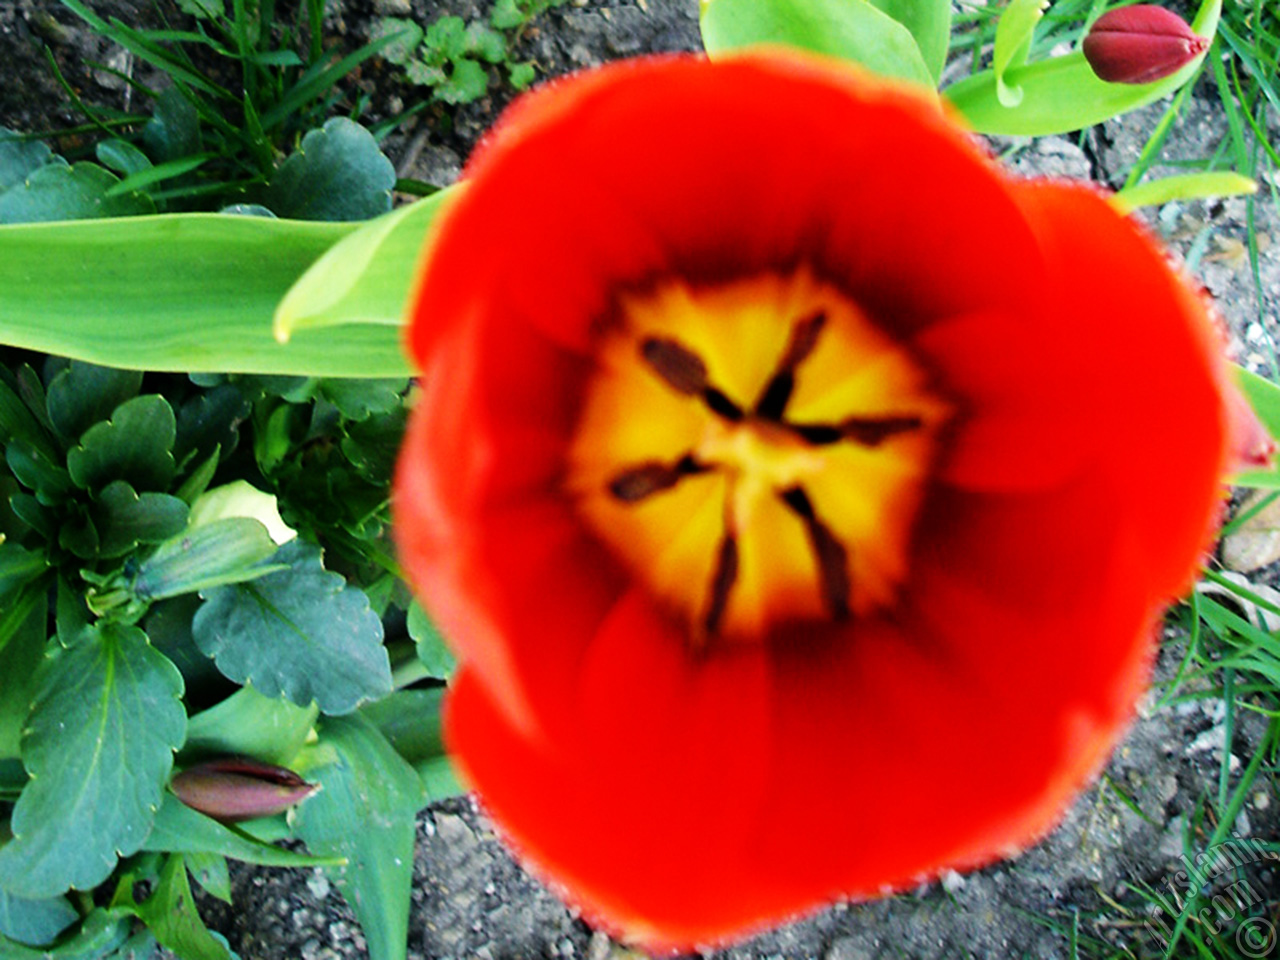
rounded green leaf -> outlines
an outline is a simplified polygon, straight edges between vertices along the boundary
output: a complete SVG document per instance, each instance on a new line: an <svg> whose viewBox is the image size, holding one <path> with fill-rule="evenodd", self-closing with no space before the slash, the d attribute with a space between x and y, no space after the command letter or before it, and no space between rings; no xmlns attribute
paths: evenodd
<svg viewBox="0 0 1280 960"><path fill-rule="evenodd" d="M54 161L50 148L40 141L20 139L19 135L4 127L0 127L0 193L23 182L29 174Z"/></svg>
<svg viewBox="0 0 1280 960"><path fill-rule="evenodd" d="M168 402L160 395L145 395L125 402L115 409L109 421L96 424L84 433L78 446L68 452L67 464L73 483L84 489L99 490L114 481L125 480L136 490L165 490L176 473L177 466L172 452L176 436L176 419Z"/></svg>
<svg viewBox="0 0 1280 960"><path fill-rule="evenodd" d="M183 740L187 719L181 703L182 680L174 665L152 648L142 630L121 624L99 623L71 651L54 646L51 659L45 663L22 747L23 761L31 777L15 805L11 822L14 838L0 850L0 889L32 900L56 896L71 888L90 890L108 877L119 859L140 849L150 830L177 750Z"/></svg>
<svg viewBox="0 0 1280 960"><path fill-rule="evenodd" d="M107 192L120 180L102 166L89 162L82 162L70 166L60 163L50 163L32 173L21 183L0 194L0 224L13 224L145 215L155 213L154 203L144 195L135 193L108 197Z"/></svg>
<svg viewBox="0 0 1280 960"><path fill-rule="evenodd" d="M77 441L88 428L102 420L122 403L137 396L141 386L143 374L136 370L120 370L72 360L52 378L47 390L46 405L50 421L61 436L70 441Z"/></svg>
<svg viewBox="0 0 1280 960"><path fill-rule="evenodd" d="M179 534L187 527L188 507L181 499L167 494L147 492L140 495L124 480L109 483L98 496L94 511L95 525L101 536L99 556L106 558L121 556L141 544L159 543Z"/></svg>
<svg viewBox="0 0 1280 960"><path fill-rule="evenodd" d="M0 890L0 935L30 946L44 946L53 942L59 934L79 920L79 914L64 896L35 900L14 897Z"/></svg>
<svg viewBox="0 0 1280 960"><path fill-rule="evenodd" d="M266 203L278 216L307 220L348 221L369 219L391 210L391 194L396 178L394 167L381 151L369 130L346 118L338 117L326 122L323 128L311 131L304 136L300 148L280 166L267 188Z"/></svg>
<svg viewBox="0 0 1280 960"><path fill-rule="evenodd" d="M206 601L193 620L194 640L227 677L239 683L250 683L267 698L282 694L304 708L314 700L324 714L348 714L365 701L387 695L392 686L389 658L383 643L383 627L363 592L348 585L341 575L323 569L320 548L296 539L280 548L272 559L286 567L251 582L206 591Z"/></svg>
<svg viewBox="0 0 1280 960"><path fill-rule="evenodd" d="M909 29L865 0L712 0L704 5L701 21L702 39L711 58L745 47L762 44L782 44L856 62L874 73L934 87L935 82Z"/></svg>

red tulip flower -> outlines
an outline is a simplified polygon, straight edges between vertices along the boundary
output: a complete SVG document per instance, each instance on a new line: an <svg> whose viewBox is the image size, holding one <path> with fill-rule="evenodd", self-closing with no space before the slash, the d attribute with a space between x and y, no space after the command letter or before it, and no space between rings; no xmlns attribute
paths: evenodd
<svg viewBox="0 0 1280 960"><path fill-rule="evenodd" d="M399 466L394 499L403 565L462 662L446 708L447 739L463 771L519 852L595 920L650 947L680 948L734 937L836 898L873 896L1018 851L1047 831L1116 743L1144 686L1161 608L1188 586L1215 526L1222 478L1244 433L1207 310L1144 233L1089 187L1006 178L927 96L831 62L774 51L715 62L682 56L623 63L552 85L521 100L477 153L425 256L407 336L424 381Z"/></svg>
<svg viewBox="0 0 1280 960"><path fill-rule="evenodd" d="M1102 80L1116 83L1145 84L1167 77L1202 55L1211 41L1196 34L1184 20L1170 10L1154 5L1135 5L1108 10L1093 23L1082 43L1082 52L1093 71Z"/></svg>

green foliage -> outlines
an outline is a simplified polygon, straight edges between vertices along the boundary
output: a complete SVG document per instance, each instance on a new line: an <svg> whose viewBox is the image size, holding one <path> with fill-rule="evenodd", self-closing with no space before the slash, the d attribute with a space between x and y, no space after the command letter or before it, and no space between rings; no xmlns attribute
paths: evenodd
<svg viewBox="0 0 1280 960"><path fill-rule="evenodd" d="M140 923L183 958L231 956L193 911L190 878L220 896L229 895L225 859L342 869L347 852L334 852L333 813L318 818L312 854L282 850L257 839L262 824L222 825L184 806L166 787L172 767L237 753L271 764L325 770L391 826L381 841L357 851L361 866L340 875L379 950L391 950L405 902L402 872L412 861L413 817L426 800L460 791L439 745L440 687L394 700L422 730L416 737L400 727L393 742L355 708L379 704L398 686L427 682L422 668L392 675L391 662L416 664L420 614L406 630L409 600L386 540L389 484L406 416L408 380L338 380L292 376L141 374L0 349L0 478L14 506L0 528L0 693L0 799L0 875L0 956L45 955L35 938L63 921L49 955L95 959L122 946ZM105 888L104 909L60 911L63 890ZM374 765L394 790L381 794L341 780L374 775ZM283 538L277 509L302 536L279 548L262 521ZM264 823L271 836L300 836L282 817ZM368 756L343 758L348 735L373 750ZM349 714L357 729L324 721L321 712ZM378 864L391 842L402 864Z"/></svg>
<svg viewBox="0 0 1280 960"><path fill-rule="evenodd" d="M318 547L296 541L281 547L274 559L283 568L251 582L221 587L202 593L206 601L193 620L193 635L199 647L229 679L252 686L267 696L283 695L304 708L314 700L324 714L348 714L362 702L391 693L391 678L381 622L371 609L366 594L346 584L342 577L323 568Z"/></svg>
<svg viewBox="0 0 1280 960"><path fill-rule="evenodd" d="M31 900L56 896L73 887L87 890L107 879L120 857L138 851L149 832L175 750L183 740L187 720L180 704L181 677L170 662L151 648L145 635L138 628L107 623L97 628L71 651L55 648L43 667L22 743L22 760L32 778L16 803L10 825L14 838L0 850L0 889Z"/></svg>
<svg viewBox="0 0 1280 960"><path fill-rule="evenodd" d="M406 956L416 812L427 802L419 776L372 723L359 716L324 719L320 726L323 746L311 748L302 769L320 783L323 789L297 812L297 832L312 850L346 858L347 864L335 873L336 881L355 911L365 933L372 960L402 960Z"/></svg>
<svg viewBox="0 0 1280 960"><path fill-rule="evenodd" d="M432 98L448 105L466 104L484 97L491 87L490 66L504 67L507 81L514 89L523 89L532 83L536 72L532 63L512 61L512 49L519 36L532 20L565 0L496 0L487 21L475 19L469 23L457 15L443 15L425 29L410 20L389 17L379 20L373 31L376 42L386 42L381 52L384 59L401 67L410 83L431 89Z"/></svg>

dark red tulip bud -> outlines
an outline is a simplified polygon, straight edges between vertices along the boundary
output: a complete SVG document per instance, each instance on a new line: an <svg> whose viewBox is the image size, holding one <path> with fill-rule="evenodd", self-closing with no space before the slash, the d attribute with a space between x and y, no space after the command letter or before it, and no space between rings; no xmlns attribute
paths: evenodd
<svg viewBox="0 0 1280 960"><path fill-rule="evenodd" d="M308 783L291 770L243 757L228 757L205 762L186 769L172 779L171 788L181 801L190 807L219 821L234 822L268 816L281 812L309 797L319 789L319 784Z"/></svg>
<svg viewBox="0 0 1280 960"><path fill-rule="evenodd" d="M1083 54L1096 75L1106 82L1141 84L1152 82L1171 75L1203 53L1210 41L1194 33L1179 16L1162 7L1153 5L1136 5L1108 11L1096 20L1083 41Z"/></svg>

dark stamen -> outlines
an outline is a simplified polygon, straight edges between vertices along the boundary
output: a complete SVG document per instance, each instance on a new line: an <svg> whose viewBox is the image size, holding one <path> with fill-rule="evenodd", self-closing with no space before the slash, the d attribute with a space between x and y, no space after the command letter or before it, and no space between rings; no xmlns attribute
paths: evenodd
<svg viewBox="0 0 1280 960"><path fill-rule="evenodd" d="M646 363L670 386L678 392L689 396L700 396L712 412L728 420L735 422L742 420L745 415L741 407L720 390L709 384L706 366L703 360L695 353L675 340L650 337L641 343L641 354Z"/></svg>
<svg viewBox="0 0 1280 960"><path fill-rule="evenodd" d="M708 467L697 462L691 454L687 454L674 464L668 464L652 461L625 470L614 477L608 485L609 492L617 499L627 503L634 503L674 486L684 477L705 471Z"/></svg>
<svg viewBox="0 0 1280 960"><path fill-rule="evenodd" d="M731 590L738 576L739 558L736 539L733 535L726 533L720 544L714 573L712 578L710 603L704 621L704 626L707 634L713 634L717 631L727 607Z"/></svg>
<svg viewBox="0 0 1280 960"><path fill-rule="evenodd" d="M826 322L826 313L820 310L797 323L793 328L787 347L772 376L757 401L754 412L759 417L775 420L781 419L795 386L795 370L815 349L820 334Z"/></svg>
<svg viewBox="0 0 1280 960"><path fill-rule="evenodd" d="M821 590L826 607L834 620L844 620L849 618L851 588L848 553L845 547L816 515L807 493L801 487L793 487L780 492L780 498L803 521L819 572Z"/></svg>
<svg viewBox="0 0 1280 960"><path fill-rule="evenodd" d="M689 395L700 395L707 389L707 372L705 364L698 355L673 339L648 338L641 345L641 354L646 363L671 387L681 393Z"/></svg>
<svg viewBox="0 0 1280 960"><path fill-rule="evenodd" d="M885 440L902 433L913 431L922 428L923 422L919 416L893 416L881 418L864 418L852 417L842 422L840 428L845 438L867 446L877 446Z"/></svg>
<svg viewBox="0 0 1280 960"><path fill-rule="evenodd" d="M744 412L737 404L721 391L713 387L707 387L702 393L703 400L713 412L726 419L735 422L742 420L744 416Z"/></svg>
<svg viewBox="0 0 1280 960"><path fill-rule="evenodd" d="M824 446L846 440L874 448L891 437L921 428L924 422L917 416L889 416L884 418L862 417L851 417L835 426L827 424L787 424L794 432L811 445Z"/></svg>

